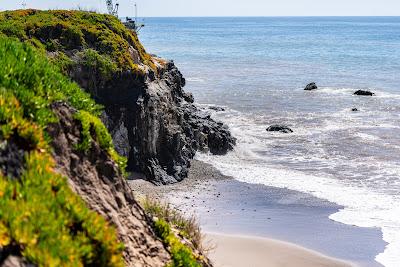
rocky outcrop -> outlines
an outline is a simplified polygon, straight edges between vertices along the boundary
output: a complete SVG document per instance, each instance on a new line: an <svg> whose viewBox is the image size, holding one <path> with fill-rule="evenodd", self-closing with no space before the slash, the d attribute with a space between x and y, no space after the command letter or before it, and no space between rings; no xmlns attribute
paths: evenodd
<svg viewBox="0 0 400 267"><path fill-rule="evenodd" d="M218 112L222 112L226 110L225 109L224 107L216 106L209 106L208 108L211 110Z"/></svg>
<svg viewBox="0 0 400 267"><path fill-rule="evenodd" d="M363 90L359 90L355 92L354 95L365 96L371 96L375 95L374 93L369 91Z"/></svg>
<svg viewBox="0 0 400 267"><path fill-rule="evenodd" d="M150 267L163 266L170 260L170 256L162 244L156 237L151 228L149 220L134 198L126 181L121 175L116 164L112 161L107 152L100 148L95 141L88 152L84 153L74 149L80 141L80 124L73 117L75 110L63 103L58 102L53 105L53 110L59 119L59 123L51 124L48 128L48 132L52 139L53 154L57 164L58 171L69 179L70 186L87 204L89 208L100 214L116 228L119 238L124 243L125 249L123 255L127 266L146 266Z"/></svg>
<svg viewBox="0 0 400 267"><path fill-rule="evenodd" d="M288 133L292 133L293 131L293 130L286 126L282 125L272 125L270 126L269 126L266 130L270 132L277 132Z"/></svg>
<svg viewBox="0 0 400 267"><path fill-rule="evenodd" d="M20 177L22 172L24 164L24 150L14 137L9 140L0 142L0 172L9 177L15 177L13 178Z"/></svg>
<svg viewBox="0 0 400 267"><path fill-rule="evenodd" d="M106 107L102 118L112 135L117 151L128 158L128 171L144 173L149 180L156 184L165 184L179 181L186 177L191 160L198 149L208 150L212 153L222 154L231 149L235 142L226 127L203 115L193 106L193 96L183 91L185 80L173 63L148 54L138 39L136 32L123 25L119 19L113 16L88 12L59 10L55 11L24 10L3 12L0 18L6 26L0 28L1 34L19 38L24 42L28 42L45 50L48 56L61 70L90 94L99 103ZM7 31L12 26L16 31Z"/></svg>
<svg viewBox="0 0 400 267"><path fill-rule="evenodd" d="M102 117L103 121L112 135L116 149L120 154L128 158L128 171L136 173L144 173L148 180L156 184L168 184L177 182L187 177L190 162L197 150L208 151L215 154L224 154L233 148L235 141L226 126L219 122L214 121L211 117L202 113L193 103L193 96L184 91L185 80L172 61L159 66L157 74L149 69L144 77L138 77L128 72L116 77L102 86L97 86L96 92L90 91L97 100L105 106L105 111ZM72 76L84 87L86 80L82 74Z"/></svg>
<svg viewBox="0 0 400 267"><path fill-rule="evenodd" d="M27 263L25 259L19 256L17 256L9 255L5 260L1 262L0 267L35 267L35 265Z"/></svg>
<svg viewBox="0 0 400 267"><path fill-rule="evenodd" d="M318 88L315 82L308 84L305 88L304 90L309 91L318 89Z"/></svg>

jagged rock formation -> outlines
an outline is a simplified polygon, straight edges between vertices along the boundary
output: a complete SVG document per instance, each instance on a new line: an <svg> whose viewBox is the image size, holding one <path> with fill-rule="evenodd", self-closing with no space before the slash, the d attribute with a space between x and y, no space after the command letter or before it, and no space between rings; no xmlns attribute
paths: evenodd
<svg viewBox="0 0 400 267"><path fill-rule="evenodd" d="M270 126L266 129L269 132L278 132L287 133L291 133L294 131L288 127L284 125L272 125Z"/></svg>
<svg viewBox="0 0 400 267"><path fill-rule="evenodd" d="M308 84L305 88L304 90L309 91L315 90L318 89L318 88L315 82L311 82L313 83Z"/></svg>
<svg viewBox="0 0 400 267"><path fill-rule="evenodd" d="M22 10L13 12L3 12L0 16L0 20L7 21L0 29L0 33L19 38L20 40L30 43L47 52L48 57L93 97L99 103L105 106L104 121L112 135L117 151L128 158L128 171L133 172L144 173L148 180L156 184L166 184L176 182L186 178L190 162L197 150L209 151L216 154L224 154L233 147L235 140L225 126L202 114L193 104L193 97L183 91L185 80L174 64L146 53L135 32L128 29L115 17L88 12Z"/></svg>
<svg viewBox="0 0 400 267"><path fill-rule="evenodd" d="M365 96L372 96L376 94L370 91L362 90L356 90L358 91L354 92L354 95Z"/></svg>
<svg viewBox="0 0 400 267"><path fill-rule="evenodd" d="M52 139L53 154L57 164L57 168L60 173L67 177L71 187L87 204L89 208L100 214L115 226L120 239L125 247L123 255L127 266L146 266L150 267L163 266L170 260L170 256L153 232L150 226L150 222L134 198L125 179L121 175L117 165L113 162L109 155L95 142L88 152L84 153L74 149L80 141L80 124L73 117L75 110L66 104L58 102L53 105L53 110L59 119L59 123L49 125L48 132Z"/></svg>
<svg viewBox="0 0 400 267"><path fill-rule="evenodd" d="M0 27L0 32L31 43L46 51L49 58L84 89L99 103L104 105L105 111L102 118L112 135L117 152L128 159L128 172L145 174L148 180L156 184L166 184L180 181L186 177L190 163L197 150L208 151L215 154L224 154L234 146L235 140L225 126L205 115L193 105L193 95L184 92L185 80L174 64L146 53L134 32L128 29L115 17L87 12L22 10L14 12L5 12L0 15L7 21L7 27ZM19 29L11 32L10 28Z"/></svg>
<svg viewBox="0 0 400 267"><path fill-rule="evenodd" d="M216 122L195 107L191 95L183 91L185 81L180 72L172 62L168 62L164 66L160 66L158 76L154 77L151 71L145 77L143 81L127 82L128 76L117 79L108 87L97 91L100 100L106 107L103 120L112 134L117 151L128 158L128 171L143 172L150 181L157 184L166 184L180 181L186 177L190 166L190 161L194 156L197 150L206 151L216 154L223 154L232 149L235 142L228 129L222 123ZM111 92L118 92L117 96Z"/></svg>

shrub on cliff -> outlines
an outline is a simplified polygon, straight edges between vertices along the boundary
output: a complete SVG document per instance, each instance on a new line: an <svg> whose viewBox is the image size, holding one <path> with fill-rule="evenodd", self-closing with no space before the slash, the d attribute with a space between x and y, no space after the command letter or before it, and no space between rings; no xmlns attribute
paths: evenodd
<svg viewBox="0 0 400 267"><path fill-rule="evenodd" d="M126 28L116 17L108 15L91 12L57 10L47 11L31 10L6 11L0 13L0 33L10 37L15 37L24 42L32 44L43 51L52 52L55 58L55 62L60 64L65 63L66 58L74 58L79 51L88 55L94 50L98 53L97 58L109 60L109 64L117 66L113 71L120 71L129 70L140 73L139 63L155 69L151 56L147 54L138 39L136 33ZM74 65L63 66L66 70ZM140 62L134 62L137 60L136 55Z"/></svg>
<svg viewBox="0 0 400 267"><path fill-rule="evenodd" d="M105 128L97 118L100 108L93 100L76 85L63 76L46 58L28 45L12 40L0 37L0 119L0 249L3 258L6 254L21 255L28 261L40 266L123 266L122 252L123 246L118 240L115 230L99 215L88 209L83 201L69 188L66 178L54 171L55 164L52 157L48 138L45 133L46 125L58 121L50 107L51 103L61 100L67 102L76 108L81 117L83 142L89 145L94 138L113 156L119 159L112 147L111 139Z"/></svg>
<svg viewBox="0 0 400 267"><path fill-rule="evenodd" d="M200 231L200 228L194 217L187 218L168 204L162 203L148 197L142 199L141 204L146 213L155 220L153 227L157 235L167 247L172 256L172 263L167 267L176 267L180 266L195 267L207 267L212 266L209 261L205 256L207 249L204 248L202 242L202 235Z"/></svg>

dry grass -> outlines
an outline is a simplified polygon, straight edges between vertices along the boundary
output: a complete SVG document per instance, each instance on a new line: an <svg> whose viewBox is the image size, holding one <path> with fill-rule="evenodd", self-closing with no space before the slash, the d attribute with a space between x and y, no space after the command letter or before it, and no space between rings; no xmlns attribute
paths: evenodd
<svg viewBox="0 0 400 267"><path fill-rule="evenodd" d="M194 216L187 217L183 216L180 212L173 208L170 204L156 200L152 199L148 196L142 199L141 204L143 208L149 216L158 219L162 219L169 223L172 227L177 233L181 237L188 240L194 248L202 254L208 254L206 253L212 249L207 246L204 246L203 239L204 241L204 237L201 232L199 224Z"/></svg>

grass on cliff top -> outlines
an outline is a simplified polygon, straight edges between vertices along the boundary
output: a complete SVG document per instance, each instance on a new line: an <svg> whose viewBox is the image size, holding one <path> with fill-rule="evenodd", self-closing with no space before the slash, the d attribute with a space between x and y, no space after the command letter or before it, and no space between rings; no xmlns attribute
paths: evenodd
<svg viewBox="0 0 400 267"><path fill-rule="evenodd" d="M110 15L100 14L93 12L58 10L42 11L30 9L28 10L21 10L0 12L0 33L10 37L15 37L24 42L29 43L44 51L51 52L59 52L57 59L61 64L66 64L64 68L68 67L68 61L61 61L65 60L77 51L82 51L89 49L97 51L99 57L110 60L111 64L115 64L117 70L132 70L136 72L140 72L130 52L130 46L137 50L141 63L155 69L151 56L147 54L137 37L136 33L128 29L115 17Z"/></svg>
<svg viewBox="0 0 400 267"><path fill-rule="evenodd" d="M49 123L58 122L50 107L51 103L60 100L67 102L77 109L77 119L81 121L83 150L95 139L118 163L119 157L113 148L110 135L97 116L101 108L75 84L71 82L59 72L57 68L50 64L45 56L29 45L0 36L0 151L11 144L15 144L24 151L24 161L20 165L22 173L19 177L11 177L0 171L0 247L5 254L9 251L20 253L30 262L40 266L123 266L122 251L124 246L119 243L114 229L99 215L89 210L84 203L68 186L67 179L54 171L55 163L51 155L49 140L44 131Z"/></svg>
<svg viewBox="0 0 400 267"><path fill-rule="evenodd" d="M12 91L24 107L24 116L30 118L43 127L56 119L50 108L51 103L61 100L69 103L78 110L84 110L95 115L100 115L101 106L97 105L77 84L73 83L48 62L47 58L36 51L28 45L24 45L16 41L12 41L8 38L0 37L0 61L1 65L0 72L0 86Z"/></svg>
<svg viewBox="0 0 400 267"><path fill-rule="evenodd" d="M101 147L109 152L109 154L124 172L126 165L126 159L120 156L115 152L111 137L103 123L98 118L102 107L94 102L90 95L81 90L77 84L72 82L66 77L42 55L29 45L21 43L17 41L13 41L8 38L0 37L0 62L2 66L0 69L0 87L6 88L11 91L15 96L23 105L24 117L29 118L44 128L49 123L58 121L50 107L53 102L62 100L68 103L78 110L76 117L82 123L82 145L78 146L86 152L90 147L92 141L97 140ZM90 131L94 129L95 135L93 139Z"/></svg>

